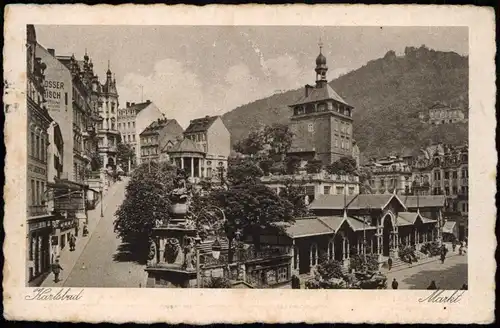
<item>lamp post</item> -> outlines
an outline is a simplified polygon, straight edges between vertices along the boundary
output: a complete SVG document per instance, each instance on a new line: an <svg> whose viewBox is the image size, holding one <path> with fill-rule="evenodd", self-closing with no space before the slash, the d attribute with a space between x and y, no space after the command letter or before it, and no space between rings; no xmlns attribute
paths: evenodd
<svg viewBox="0 0 500 328"><path fill-rule="evenodd" d="M101 200L100 213L100 217L102 218L104 217L103 212L103 187L101 184L100 196Z"/></svg>

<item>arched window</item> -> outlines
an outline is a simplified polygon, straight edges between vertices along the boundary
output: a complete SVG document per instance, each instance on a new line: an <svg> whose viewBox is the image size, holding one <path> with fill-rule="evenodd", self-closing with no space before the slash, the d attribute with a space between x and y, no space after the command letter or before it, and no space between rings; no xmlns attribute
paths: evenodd
<svg viewBox="0 0 500 328"><path fill-rule="evenodd" d="M310 247L310 266L316 266L318 263L318 248L316 243L312 243Z"/></svg>
<svg viewBox="0 0 500 328"><path fill-rule="evenodd" d="M334 258L334 241L333 239L329 241L328 246L328 258L329 260L333 260Z"/></svg>

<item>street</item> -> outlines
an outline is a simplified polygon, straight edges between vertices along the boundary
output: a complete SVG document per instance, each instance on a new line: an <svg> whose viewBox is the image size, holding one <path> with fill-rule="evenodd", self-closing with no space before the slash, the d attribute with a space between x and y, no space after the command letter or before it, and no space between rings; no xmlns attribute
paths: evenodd
<svg viewBox="0 0 500 328"><path fill-rule="evenodd" d="M396 278L399 284L398 289L427 289L430 283L434 280L438 288L450 290L455 289L460 289L464 283L467 284L467 254L462 256L451 254L453 256L448 256L443 265L436 256L436 261L420 265L416 265L392 273L390 272L386 273L388 278L388 288L390 288L393 278Z"/></svg>
<svg viewBox="0 0 500 328"><path fill-rule="evenodd" d="M78 251L70 254L78 257L74 266L72 267L66 267L64 262L61 263L65 271L62 271L61 283L53 283L53 275L51 274L43 285L71 287L135 287L144 286L147 277L143 266L127 259L122 253L123 246L120 239L114 232L113 222L115 218L114 214L125 197L125 189L128 179L125 179L116 183L112 186L104 200L104 217L100 219L100 209L99 207L88 216L92 215L98 219L97 225L89 237L88 243L80 247L84 247L79 256Z"/></svg>

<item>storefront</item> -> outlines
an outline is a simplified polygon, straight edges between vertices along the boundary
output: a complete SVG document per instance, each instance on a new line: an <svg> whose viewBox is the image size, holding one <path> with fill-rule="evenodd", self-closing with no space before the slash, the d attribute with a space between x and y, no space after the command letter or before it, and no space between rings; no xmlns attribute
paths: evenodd
<svg viewBox="0 0 500 328"><path fill-rule="evenodd" d="M51 256L50 238L53 231L53 216L47 216L30 219L28 222L28 233L27 237L28 241L28 281L30 286L38 285L38 280L43 279L43 275L50 272Z"/></svg>

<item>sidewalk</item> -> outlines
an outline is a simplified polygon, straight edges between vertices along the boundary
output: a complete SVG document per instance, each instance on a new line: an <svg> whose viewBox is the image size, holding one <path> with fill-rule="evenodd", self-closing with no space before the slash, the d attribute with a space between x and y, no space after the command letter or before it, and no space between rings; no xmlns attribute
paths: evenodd
<svg viewBox="0 0 500 328"><path fill-rule="evenodd" d="M93 234L101 219L100 215L101 213L101 204L98 204L96 208L87 212L88 218L88 229L89 233L86 237L81 236L77 238L76 243L75 251L71 252L68 247L62 251L61 251L59 260L60 264L63 269L60 275L60 281L57 283L54 282L54 276L51 271L40 286L43 287L63 287L66 280L73 269L78 259L82 253ZM114 195L118 189L116 188L119 183L126 183L123 181L113 184L108 191L103 197L103 212L105 212L107 200L114 196Z"/></svg>

